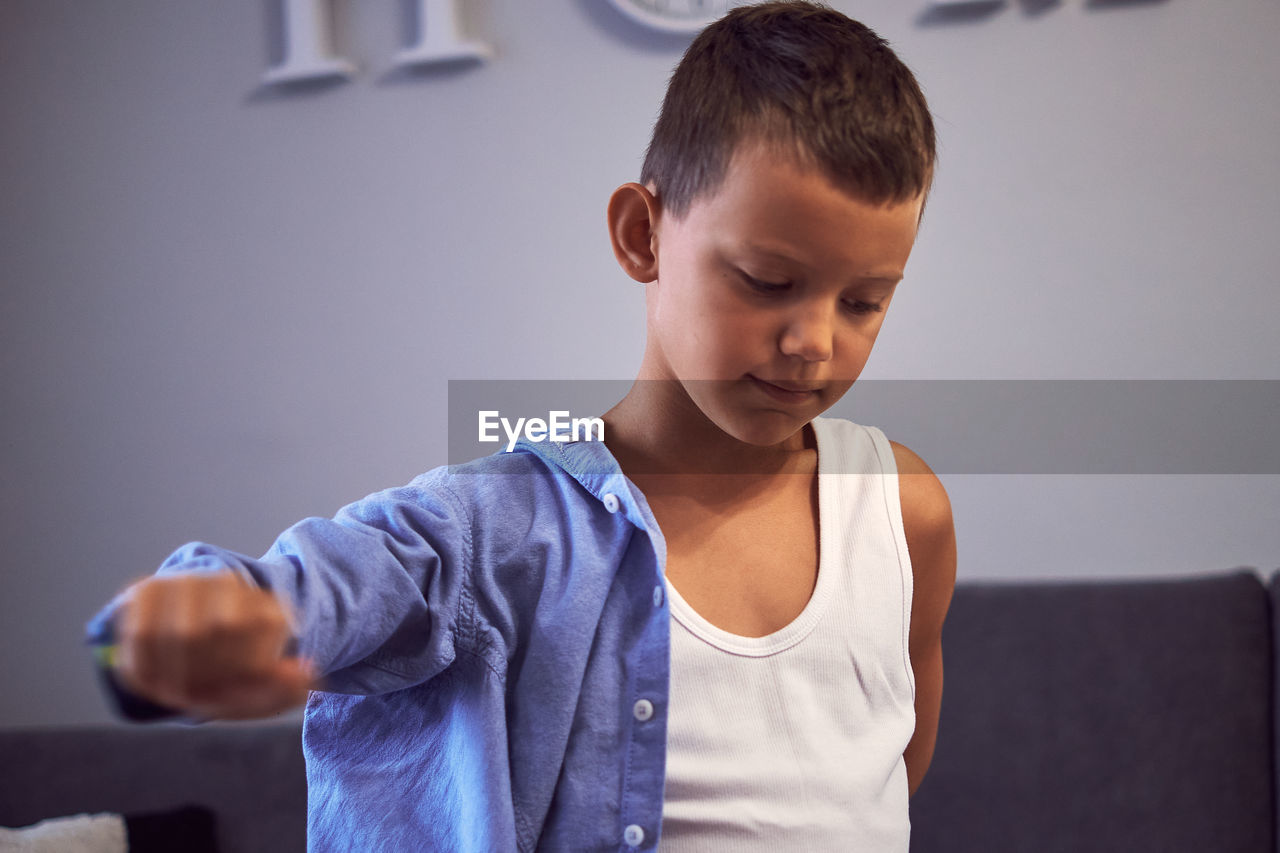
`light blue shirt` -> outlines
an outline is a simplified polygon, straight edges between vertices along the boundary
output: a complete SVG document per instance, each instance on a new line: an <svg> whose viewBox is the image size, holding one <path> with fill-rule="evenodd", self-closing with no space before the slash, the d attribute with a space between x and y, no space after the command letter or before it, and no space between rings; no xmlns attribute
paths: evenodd
<svg viewBox="0 0 1280 853"><path fill-rule="evenodd" d="M669 614L663 591L664 543L648 505L601 442L521 444L514 451L428 472L404 487L379 493L342 509L333 520L307 519L286 531L260 560L196 542L168 558L160 572L236 569L290 603L296 616L299 651L324 674L325 691L311 694L302 732L308 779L308 844L311 851L526 851L653 850L657 845L662 815L669 671ZM90 637L101 636L109 609L91 622Z"/></svg>

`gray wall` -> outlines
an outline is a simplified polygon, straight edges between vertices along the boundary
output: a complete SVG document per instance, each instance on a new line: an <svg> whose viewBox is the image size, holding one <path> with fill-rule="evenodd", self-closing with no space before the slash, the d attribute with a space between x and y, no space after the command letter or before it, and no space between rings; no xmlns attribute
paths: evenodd
<svg viewBox="0 0 1280 853"><path fill-rule="evenodd" d="M667 75L686 42L641 31L600 0L462 0L468 30L497 49L490 63L407 74L390 71L390 57L408 38L409 4L387 0L337 0L338 47L363 69L350 83L283 93L260 90L257 80L278 51L274 2L8 0L0 5L0 338L3 389L0 620L0 725L91 722L107 718L79 640L83 621L115 591L191 538L258 554L281 528L442 463L448 378L629 378L644 341L641 290L616 270L605 238L602 208L613 186L634 178ZM1176 0L1120 4L1013 2L993 16L962 19L926 13L924 0L836 2L890 39L921 79L939 122L942 163L919 243L866 376L884 379L1277 379L1277 226L1280 222L1280 64L1273 58L1280 8L1273 0ZM1280 476L947 475L959 532L962 578L1186 574L1248 564L1266 571L1280 565Z"/></svg>

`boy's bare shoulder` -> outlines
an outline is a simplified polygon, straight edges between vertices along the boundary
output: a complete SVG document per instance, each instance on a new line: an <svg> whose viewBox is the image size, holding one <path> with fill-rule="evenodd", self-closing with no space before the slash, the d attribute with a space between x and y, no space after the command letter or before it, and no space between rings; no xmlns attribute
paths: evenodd
<svg viewBox="0 0 1280 853"><path fill-rule="evenodd" d="M942 534L952 529L952 516L949 498L940 480L922 458L909 448L895 441L890 441L899 475L899 486L904 525L910 532L913 528L917 534L934 535Z"/></svg>
<svg viewBox="0 0 1280 853"><path fill-rule="evenodd" d="M927 592L929 587L936 588L936 594L945 601L949 599L956 572L956 548L954 526L950 500L940 480L920 456L902 444L890 441L896 461L904 530L918 592ZM940 603L945 614L945 603Z"/></svg>

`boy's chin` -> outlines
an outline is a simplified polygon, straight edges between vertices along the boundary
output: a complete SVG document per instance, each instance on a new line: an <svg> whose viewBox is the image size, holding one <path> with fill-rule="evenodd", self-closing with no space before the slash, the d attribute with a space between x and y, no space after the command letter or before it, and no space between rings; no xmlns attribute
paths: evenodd
<svg viewBox="0 0 1280 853"><path fill-rule="evenodd" d="M804 429L811 419L795 415L787 415L771 413L755 414L751 419L739 418L711 419L722 432L744 444L763 449L801 450L804 446Z"/></svg>

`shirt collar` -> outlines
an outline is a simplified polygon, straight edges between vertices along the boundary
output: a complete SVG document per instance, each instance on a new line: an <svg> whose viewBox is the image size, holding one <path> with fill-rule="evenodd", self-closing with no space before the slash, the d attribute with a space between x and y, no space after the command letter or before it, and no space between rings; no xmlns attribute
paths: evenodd
<svg viewBox="0 0 1280 853"><path fill-rule="evenodd" d="M591 440L560 442L545 441L533 442L522 436L515 447L530 452L568 473L598 500L607 505L610 494L616 500L630 522L657 535L658 526L644 495L626 476L616 460L603 441Z"/></svg>

